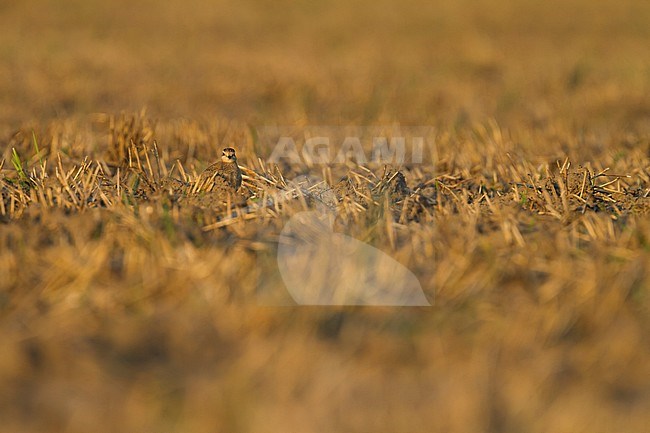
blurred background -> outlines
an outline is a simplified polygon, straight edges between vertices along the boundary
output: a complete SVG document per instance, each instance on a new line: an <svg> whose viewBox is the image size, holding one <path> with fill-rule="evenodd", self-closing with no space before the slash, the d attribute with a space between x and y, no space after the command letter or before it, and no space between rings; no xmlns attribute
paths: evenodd
<svg viewBox="0 0 650 433"><path fill-rule="evenodd" d="M650 4L635 0L525 0L377 1L176 1L25 0L0 2L0 124L5 132L28 121L99 112L137 111L146 106L151 116L164 118L225 116L253 123L370 124L389 121L425 125L449 125L492 117L505 124L522 121L542 123L553 117L576 123L612 121L645 129L650 111Z"/></svg>

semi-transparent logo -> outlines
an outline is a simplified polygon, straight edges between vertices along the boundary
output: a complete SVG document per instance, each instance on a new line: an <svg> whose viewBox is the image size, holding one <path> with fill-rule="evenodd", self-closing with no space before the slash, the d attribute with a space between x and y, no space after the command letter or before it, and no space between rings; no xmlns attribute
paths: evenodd
<svg viewBox="0 0 650 433"><path fill-rule="evenodd" d="M431 306L416 275L388 253L351 236L334 230L338 199L331 187L320 176L322 166L334 167L338 165L375 166L388 165L397 168L407 165L428 163L433 155L433 128L421 127L408 129L311 127L307 128L274 128L259 129L258 141L261 149L267 149L266 162L270 164L292 164L307 169L292 179L286 178L286 187L267 198L276 207L293 200L302 200L309 203L307 210L294 213L288 219L279 233L275 255L279 279L293 302L302 305Z"/></svg>
<svg viewBox="0 0 650 433"><path fill-rule="evenodd" d="M271 163L279 163L283 161L294 163L303 163L308 166L345 163L350 162L360 165L373 164L390 164L394 165L413 164L425 164L431 161L434 143L433 127L348 127L312 126L310 127L265 127L258 130L261 148L271 150L265 159Z"/></svg>

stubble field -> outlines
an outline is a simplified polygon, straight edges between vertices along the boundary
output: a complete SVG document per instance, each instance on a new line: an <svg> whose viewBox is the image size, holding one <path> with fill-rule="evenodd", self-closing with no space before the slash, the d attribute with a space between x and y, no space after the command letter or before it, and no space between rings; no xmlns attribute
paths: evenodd
<svg viewBox="0 0 650 433"><path fill-rule="evenodd" d="M650 420L650 6L638 1L493 1L317 3L313 2L92 1L0 3L0 320L0 431L137 431L246 432L311 431L646 432ZM284 288L276 260L280 232L292 216L318 207L318 188L296 189L292 181L305 173L322 178L335 195L333 228L388 254L416 274L431 307L296 306ZM384 164L267 162L273 150L259 132L273 126L291 127L299 147L309 127L324 125L336 132L354 126L400 130L428 126L423 163ZM228 145L236 148L248 197L244 205L191 190L198 176ZM340 273L352 277L360 270L347 265ZM302 268L319 267L306 258Z"/></svg>

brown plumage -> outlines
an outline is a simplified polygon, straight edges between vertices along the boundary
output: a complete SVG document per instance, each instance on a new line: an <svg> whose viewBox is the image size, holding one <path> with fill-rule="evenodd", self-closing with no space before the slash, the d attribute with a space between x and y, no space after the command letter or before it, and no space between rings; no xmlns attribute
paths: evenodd
<svg viewBox="0 0 650 433"><path fill-rule="evenodd" d="M236 151L232 148L225 148L222 153L221 160L207 167L197 180L194 191L205 191L210 192L216 190L229 191L234 192L240 188L242 181L242 176L241 171L237 163Z"/></svg>

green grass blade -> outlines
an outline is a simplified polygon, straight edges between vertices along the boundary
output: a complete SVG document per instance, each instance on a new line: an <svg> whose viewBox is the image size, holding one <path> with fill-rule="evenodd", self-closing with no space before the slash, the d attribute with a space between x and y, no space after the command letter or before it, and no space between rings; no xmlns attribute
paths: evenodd
<svg viewBox="0 0 650 433"><path fill-rule="evenodd" d="M38 146L37 139L34 130L32 130L32 135L33 143L35 150L37 156L38 156L41 167L44 167L44 162Z"/></svg>
<svg viewBox="0 0 650 433"><path fill-rule="evenodd" d="M28 181L28 178L25 172L25 171L27 167L23 167L23 164L15 148L12 148L12 163L17 172L19 177L21 181Z"/></svg>

